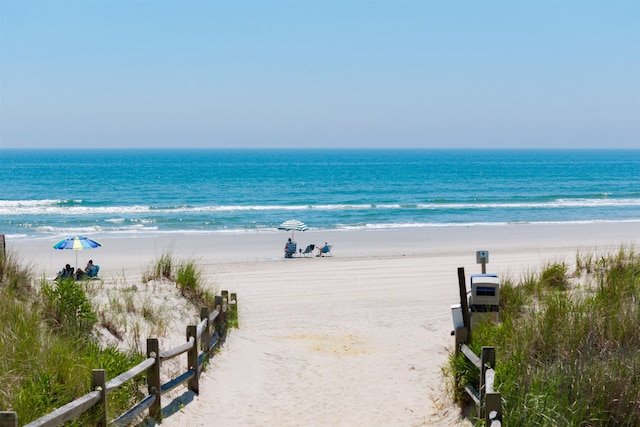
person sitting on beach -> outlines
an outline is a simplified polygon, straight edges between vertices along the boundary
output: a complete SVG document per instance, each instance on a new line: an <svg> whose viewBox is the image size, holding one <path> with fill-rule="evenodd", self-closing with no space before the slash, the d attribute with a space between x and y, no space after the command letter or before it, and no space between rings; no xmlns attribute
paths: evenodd
<svg viewBox="0 0 640 427"><path fill-rule="evenodd" d="M321 257L323 253L325 253L329 251L328 245L329 245L327 241L325 241L324 245L316 245L315 248L318 249L318 255L317 253L316 257Z"/></svg>
<svg viewBox="0 0 640 427"><path fill-rule="evenodd" d="M81 268L77 268L76 272L75 273L74 279L77 280L81 280L85 275L85 270L84 272Z"/></svg>
<svg viewBox="0 0 640 427"><path fill-rule="evenodd" d="M293 242L291 238L289 238L285 245L284 250L284 254L285 258L292 258L297 246L295 242Z"/></svg>
<svg viewBox="0 0 640 427"><path fill-rule="evenodd" d="M66 264L64 268L59 272L56 278L56 279L67 278L73 278L74 270L69 264Z"/></svg>
<svg viewBox="0 0 640 427"><path fill-rule="evenodd" d="M85 268L85 273L86 273L88 277L96 277L98 273L99 267L100 266L94 265L93 260L89 260Z"/></svg>

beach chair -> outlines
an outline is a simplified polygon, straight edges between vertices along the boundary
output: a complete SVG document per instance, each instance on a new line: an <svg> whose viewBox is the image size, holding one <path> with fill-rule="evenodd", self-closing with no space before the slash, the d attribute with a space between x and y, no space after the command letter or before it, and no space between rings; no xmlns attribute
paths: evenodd
<svg viewBox="0 0 640 427"><path fill-rule="evenodd" d="M97 265L92 265L86 272L87 276L91 278L96 278L98 274L100 267Z"/></svg>
<svg viewBox="0 0 640 427"><path fill-rule="evenodd" d="M312 254L315 248L315 245L313 244L309 244L311 245L308 245L302 254L303 255L306 257L310 256L310 254Z"/></svg>
<svg viewBox="0 0 640 427"><path fill-rule="evenodd" d="M325 245L319 250L318 257L323 256L332 256L331 250L333 245L327 245L329 244Z"/></svg>
<svg viewBox="0 0 640 427"><path fill-rule="evenodd" d="M286 246L285 254L285 258L293 258L296 254L297 248L297 244L294 242L288 242Z"/></svg>

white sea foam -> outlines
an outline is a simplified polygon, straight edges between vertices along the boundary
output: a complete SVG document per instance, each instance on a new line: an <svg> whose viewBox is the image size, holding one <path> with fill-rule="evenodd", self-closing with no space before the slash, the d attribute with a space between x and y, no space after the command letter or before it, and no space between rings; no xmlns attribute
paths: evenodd
<svg viewBox="0 0 640 427"><path fill-rule="evenodd" d="M48 199L44 200L0 200L0 208L21 207L44 206L51 206L56 205L64 201L61 200L51 200Z"/></svg>
<svg viewBox="0 0 640 427"><path fill-rule="evenodd" d="M601 199L558 199L542 202L470 202L399 204L394 203L384 204L336 204L314 205L294 205L290 206L276 205L222 205L202 206L156 207L138 205L128 206L102 206L98 207L73 205L69 206L62 205L48 201L0 201L0 215L92 215L101 216L112 215L151 214L166 214L212 212L280 211L325 210L401 210L405 209L430 210L497 209L565 208L602 207L640 207L640 199L620 199L605 198ZM121 218L113 218L105 221L116 222Z"/></svg>

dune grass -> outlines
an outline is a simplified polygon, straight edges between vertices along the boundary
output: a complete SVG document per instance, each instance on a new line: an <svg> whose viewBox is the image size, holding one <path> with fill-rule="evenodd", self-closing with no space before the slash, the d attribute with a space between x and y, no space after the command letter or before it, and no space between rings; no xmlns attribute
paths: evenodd
<svg viewBox="0 0 640 427"><path fill-rule="evenodd" d="M0 408L17 412L21 425L40 417L91 391L91 369L104 368L108 379L114 377L143 360L141 355L123 353L112 348L102 348L89 332L96 317L81 286L69 281L64 281L54 284L42 283L38 292L31 273L34 269L23 265L10 254L6 258L0 254L0 299L3 303L0 312L0 402ZM108 397L108 411L113 414L119 414L135 403L141 396L138 390L143 378L111 393ZM91 425L89 415L83 415L66 425Z"/></svg>
<svg viewBox="0 0 640 427"><path fill-rule="evenodd" d="M622 248L618 252L598 257L593 255L577 255L575 271L561 263L551 263L539 274L528 274L517 282L506 280L501 283L500 294L501 325L484 323L473 330L471 347L478 355L482 346L494 346L496 350L496 389L501 392L503 400L503 426L640 426L640 257L631 249ZM477 376L463 358L451 355L449 367L456 399L464 403L464 395L459 388L468 381L477 383Z"/></svg>
<svg viewBox="0 0 640 427"><path fill-rule="evenodd" d="M196 261L192 259L180 260L176 260L171 252L164 251L157 261L154 261L143 276L143 282L164 278L175 282L182 295L189 300L195 305L214 307L214 301L216 290L210 290L205 281L202 272L198 267Z"/></svg>
<svg viewBox="0 0 640 427"><path fill-rule="evenodd" d="M132 284L123 278L118 293L111 289L106 305L94 307L91 299L106 291L103 282L76 282L71 279L50 282L44 278L36 280L30 272L37 270L31 266L25 266L10 253L6 258L0 253L0 300L4 302L0 314L0 409L18 412L20 425L30 422L78 398L91 390L91 369L104 369L109 380L144 360L141 348L143 325L152 325L147 332L161 336L167 328L165 306L149 299L135 298L140 284ZM142 281L149 286L176 288L194 309L196 320L201 306L214 307L215 289L206 284L202 273L194 260L175 260L171 252L166 252L143 273ZM146 389L146 378L142 375L108 395L108 411L110 418L120 415L144 397L141 391ZM113 346L104 347L94 335L96 325L101 325L120 341L127 335L134 342L125 353ZM64 425L78 426L94 424L87 413Z"/></svg>

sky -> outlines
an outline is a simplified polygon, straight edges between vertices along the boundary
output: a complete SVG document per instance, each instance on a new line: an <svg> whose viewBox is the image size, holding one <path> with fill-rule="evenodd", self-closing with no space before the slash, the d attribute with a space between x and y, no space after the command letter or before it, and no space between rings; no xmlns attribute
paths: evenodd
<svg viewBox="0 0 640 427"><path fill-rule="evenodd" d="M405 0L174 1L74 0L0 0L0 148L533 148L640 148L640 0L511 0L507 1Z"/></svg>

